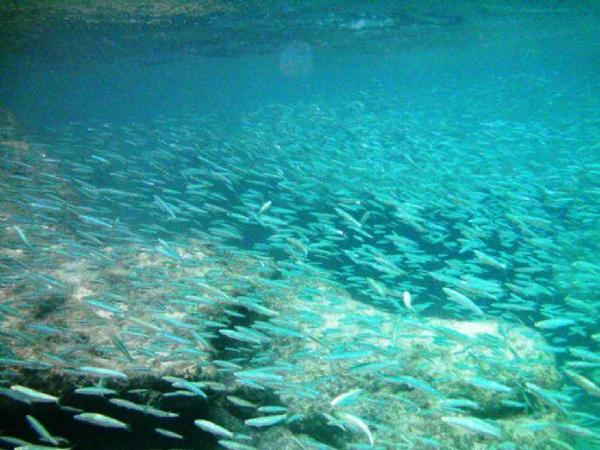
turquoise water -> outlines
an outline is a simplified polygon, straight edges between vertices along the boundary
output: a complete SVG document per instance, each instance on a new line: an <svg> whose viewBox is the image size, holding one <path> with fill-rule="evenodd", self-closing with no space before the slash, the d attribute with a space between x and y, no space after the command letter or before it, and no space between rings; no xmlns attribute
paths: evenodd
<svg viewBox="0 0 600 450"><path fill-rule="evenodd" d="M3 20L15 27L14 41L2 46L0 164L0 406L3 419L1 448L87 448L370 449L600 449L600 325L600 227L600 141L598 11L593 4L422 4L410 6L300 3L243 8L236 3L233 10L192 19L183 13L147 26L108 17L89 23L72 19L22 28L9 14Z"/></svg>

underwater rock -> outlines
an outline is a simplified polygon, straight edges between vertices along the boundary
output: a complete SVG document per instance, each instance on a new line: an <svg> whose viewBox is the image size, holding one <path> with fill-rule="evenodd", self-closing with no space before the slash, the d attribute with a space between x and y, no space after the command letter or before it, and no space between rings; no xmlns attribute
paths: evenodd
<svg viewBox="0 0 600 450"><path fill-rule="evenodd" d="M138 247L119 251L104 248L110 259L102 262L90 257L68 258L39 274L43 289L34 283L16 283L1 290L3 311L7 311L2 332L11 337L11 346L4 351L16 362L11 379L12 383L43 387L59 396L70 392L87 377L77 369L82 366L102 367L117 370L129 376L126 382L107 377L107 384L125 388L154 384L166 375L191 379L210 377L210 362L215 349L212 343L218 335L213 331L215 327L228 327L227 308L235 308L236 297L252 289L251 283L244 283L245 272L257 272L249 258L243 260L230 256L225 263L211 256L211 251L195 241L185 247L171 247L168 253L156 248ZM166 301L182 292L174 292L175 288L182 289L186 284L189 295L178 302ZM47 370L31 372L27 364L40 365ZM269 269L262 262L261 270Z"/></svg>
<svg viewBox="0 0 600 450"><path fill-rule="evenodd" d="M453 448L487 448L491 436L449 426L441 418L465 414L473 420L493 420L505 441L509 437L520 448L525 442L530 449L545 449L549 438L561 438L561 432L552 426L544 427L544 436L525 431L530 426L532 409L536 411L537 420L552 423L557 420L556 412L532 405L525 386L528 382L550 391L563 383L552 355L544 351L544 340L539 333L526 327L514 327L491 318L480 321L460 321L421 317L406 311L387 313L355 301L342 289L330 282L303 279L285 298L273 298L266 304L278 313L277 323L302 324L295 329L301 330L305 338L282 338L270 347L272 365L281 364L281 380L272 387L281 403L287 408L290 429L341 449L350 443L368 443L371 438L386 448L386 443L403 442L427 448L435 442L443 442ZM368 427L374 417L378 419L375 426Z"/></svg>
<svg viewBox="0 0 600 450"><path fill-rule="evenodd" d="M180 16L191 18L197 18L216 13L229 11L234 8L226 1L214 0L193 3L177 0L166 0L158 1L137 0L133 1L101 1L89 2L85 1L71 2L58 1L41 10L35 1L22 2L18 5L5 5L2 9L6 14L10 13L14 16L13 20L63 20L89 24L106 23L161 23Z"/></svg>
<svg viewBox="0 0 600 450"><path fill-rule="evenodd" d="M104 265L83 257L67 260L44 274L55 285L32 307L25 308L5 322L3 332L13 335L10 358L17 362L5 376L12 384L38 388L71 404L76 387L101 385L123 395L137 393L145 404L161 398L160 406L168 411L202 414L198 396L210 396L210 413L222 427L251 435L261 448L309 448L313 441L339 449L373 442L386 448L391 441L426 447L441 442L462 448L484 448L495 436L450 425L443 418L468 415L476 426L492 418L500 436L533 449L549 449L534 439L565 439L555 426L558 413L531 402L526 384L549 390L562 385L552 355L543 351L544 340L536 331L523 327L512 327L492 318L477 321L430 318L408 311L386 312L356 301L338 285L314 273L278 280L273 265L231 255L221 260L205 244L194 242L158 250L140 247L103 252L113 258ZM3 305L16 304L15 296L32 295L32 291L16 285L5 291ZM188 393L182 397L169 398L169 384ZM181 302L164 301L172 295L180 295ZM3 399L1 409L12 408L11 403ZM261 365L270 365L271 371L261 372ZM266 423L255 428L243 424ZM111 295L101 295L110 285Z"/></svg>

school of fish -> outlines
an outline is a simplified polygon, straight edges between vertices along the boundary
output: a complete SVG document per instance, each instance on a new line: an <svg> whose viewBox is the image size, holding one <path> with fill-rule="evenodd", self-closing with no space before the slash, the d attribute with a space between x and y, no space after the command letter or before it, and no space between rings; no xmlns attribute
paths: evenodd
<svg viewBox="0 0 600 450"><path fill-rule="evenodd" d="M512 80L499 81L494 92L475 86L457 94L431 92L428 100L361 91L346 100L277 104L247 112L233 125L217 115L168 117L126 126L109 123L73 123L26 137L28 150L3 142L0 157L0 408L8 419L0 425L0 447L24 449L99 448L350 449L600 449L600 109L581 92L560 93L541 102L540 111L572 110L572 114L527 115L521 110L495 111L496 100L509 93Z"/></svg>

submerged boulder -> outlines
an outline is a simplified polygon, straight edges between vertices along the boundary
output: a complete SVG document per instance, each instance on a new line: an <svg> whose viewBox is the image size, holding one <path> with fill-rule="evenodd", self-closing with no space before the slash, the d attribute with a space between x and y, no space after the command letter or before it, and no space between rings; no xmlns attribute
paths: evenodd
<svg viewBox="0 0 600 450"><path fill-rule="evenodd" d="M83 366L111 368L128 375L128 382L106 376L108 383L114 382L122 387L128 387L154 383L165 375L191 379L203 376L215 352L213 342L219 335L216 330L227 327L236 304L236 297L253 289L252 284L243 282L247 272L255 273L259 270L249 258L244 260L229 257L227 263L215 257L206 246L194 242L185 247L161 248L137 247L119 251L108 248L104 249L104 260L90 256L66 257L60 262L37 273L37 278L16 281L1 290L4 316L2 331L10 343L4 350L4 366L13 367L10 382L44 387L59 395L67 393L85 380L86 375L78 369ZM29 264L28 255L21 254L22 265Z"/></svg>
<svg viewBox="0 0 600 450"><path fill-rule="evenodd" d="M76 394L78 388L108 388L112 393L101 395L106 413L126 420L137 411L156 418L165 417L185 428L197 417L208 418L231 432L241 444L258 448L396 448L399 444L413 448L493 448L516 448L545 449L565 439L560 427L562 400L545 402L562 384L553 356L545 351L544 338L536 331L489 317L478 321L426 317L410 310L387 312L357 301L339 285L313 271L280 277L272 261L216 252L206 243L191 241L184 245L160 243L156 247L104 248L103 258L71 255L43 273L35 286L17 282L3 289L4 332L11 344L4 348L4 384L28 386L60 398L61 407L86 409L90 406ZM193 443L212 437L196 429L192 435ZM8 412L14 405L5 398L0 408Z"/></svg>
<svg viewBox="0 0 600 450"><path fill-rule="evenodd" d="M545 449L554 448L551 439L560 441L563 435L555 423L561 420L560 413L536 403L527 386L537 386L545 393L559 388L562 382L552 355L544 351L544 340L540 334L523 326L513 326L491 318L481 321L460 321L422 317L409 312L387 313L355 301L340 287L321 279L304 280L290 286L286 295L269 298L266 303L278 316L270 321L280 338L253 359L263 364L253 364L233 376L241 386L240 391L258 403L273 402L272 393L277 395L276 401L287 409L287 425L279 438L287 441L290 449L300 440L309 449L313 439L338 448L355 448L373 443L384 448L393 448L400 443L417 448L463 448L483 448L503 442L519 448ZM269 387L269 398L264 398L259 391ZM289 429L298 435L293 440L289 436ZM252 389L252 383L258 384L258 391Z"/></svg>

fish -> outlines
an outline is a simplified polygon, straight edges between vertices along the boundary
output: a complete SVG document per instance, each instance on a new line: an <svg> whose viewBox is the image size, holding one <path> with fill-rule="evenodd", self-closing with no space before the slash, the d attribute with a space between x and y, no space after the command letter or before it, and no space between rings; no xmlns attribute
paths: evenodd
<svg viewBox="0 0 600 450"><path fill-rule="evenodd" d="M287 418L287 414L279 414L275 415L261 416L245 420L244 422L247 426L254 427L267 427L279 424Z"/></svg>
<svg viewBox="0 0 600 450"><path fill-rule="evenodd" d="M574 371L566 369L564 372L574 383L585 391L593 397L600 398L600 388L597 384L580 374Z"/></svg>
<svg viewBox="0 0 600 450"><path fill-rule="evenodd" d="M554 318L552 319L548 319L536 322L534 327L544 330L551 330L559 328L572 326L576 323L574 320L566 318Z"/></svg>
<svg viewBox="0 0 600 450"><path fill-rule="evenodd" d="M510 387L492 380L485 379L481 377L474 377L467 381L470 384L476 387L486 390L503 393L512 393L513 389Z"/></svg>
<svg viewBox="0 0 600 450"><path fill-rule="evenodd" d="M500 439L502 434L501 430L498 426L493 425L486 421L475 417L460 416L445 416L440 419L447 424L469 431L473 433L495 438Z"/></svg>
<svg viewBox="0 0 600 450"><path fill-rule="evenodd" d="M443 394L439 391L427 383L421 380L415 378L411 376L391 376L384 378L389 382L399 384L403 384L412 388L420 391L428 395L438 398L442 398Z"/></svg>
<svg viewBox="0 0 600 450"><path fill-rule="evenodd" d="M29 424L38 435L40 440L48 443L54 446L58 446L60 445L59 441L51 435L41 422L34 417L30 415L25 415L26 419Z"/></svg>
<svg viewBox="0 0 600 450"><path fill-rule="evenodd" d="M402 296L405 307L410 310L413 310L412 303L412 297L409 291L404 291Z"/></svg>
<svg viewBox="0 0 600 450"><path fill-rule="evenodd" d="M27 248L31 249L31 246L29 242L21 228L19 226L15 225L15 229L18 235L21 240L25 245Z"/></svg>
<svg viewBox="0 0 600 450"><path fill-rule="evenodd" d="M263 214L271 207L272 203L271 201L265 201L261 206L258 212L259 216Z"/></svg>
<svg viewBox="0 0 600 450"><path fill-rule="evenodd" d="M88 386L86 387L77 388L73 391L75 394L95 396L116 395L118 391L100 386Z"/></svg>
<svg viewBox="0 0 600 450"><path fill-rule="evenodd" d="M83 366L76 369L78 373L79 372L84 375L96 377L101 378L114 378L124 380L128 380L128 375L120 371L114 369L110 369L99 367Z"/></svg>
<svg viewBox="0 0 600 450"><path fill-rule="evenodd" d="M184 439L184 436L180 434L167 429L161 428L159 427L154 429L156 433L157 433L163 436L171 439L182 440Z"/></svg>
<svg viewBox="0 0 600 450"><path fill-rule="evenodd" d="M368 426L361 418L354 415L350 413L343 412L339 414L341 419L347 424L351 427L359 430L364 433L368 440L370 446L374 446L375 442L374 438Z"/></svg>
<svg viewBox="0 0 600 450"><path fill-rule="evenodd" d="M330 405L335 407L344 406L350 404L352 404L363 391L364 390L359 388L357 389L353 389L344 393L340 394L330 401Z"/></svg>
<svg viewBox="0 0 600 450"><path fill-rule="evenodd" d="M473 312L478 315L483 316L484 313L473 301L463 294L450 288L444 287L443 290L447 295L450 300L467 309Z"/></svg>
<svg viewBox="0 0 600 450"><path fill-rule="evenodd" d="M13 385L9 387L13 391L26 397L29 401L33 402L46 403L58 403L59 399L58 397L20 385Z"/></svg>
<svg viewBox="0 0 600 450"><path fill-rule="evenodd" d="M195 425L202 430L217 436L230 439L234 437L234 433L221 426L214 423L210 421L202 419L196 419L194 422Z"/></svg>
<svg viewBox="0 0 600 450"><path fill-rule="evenodd" d="M121 421L106 415L100 413L88 412L83 413L72 416L75 420L95 425L101 427L106 428L110 428L126 430L130 430L129 425Z"/></svg>
<svg viewBox="0 0 600 450"><path fill-rule="evenodd" d="M568 412L566 408L561 404L559 400L552 391L547 390L533 383L529 382L525 384L529 392L530 392L543 403L560 413L564 416L568 416Z"/></svg>

